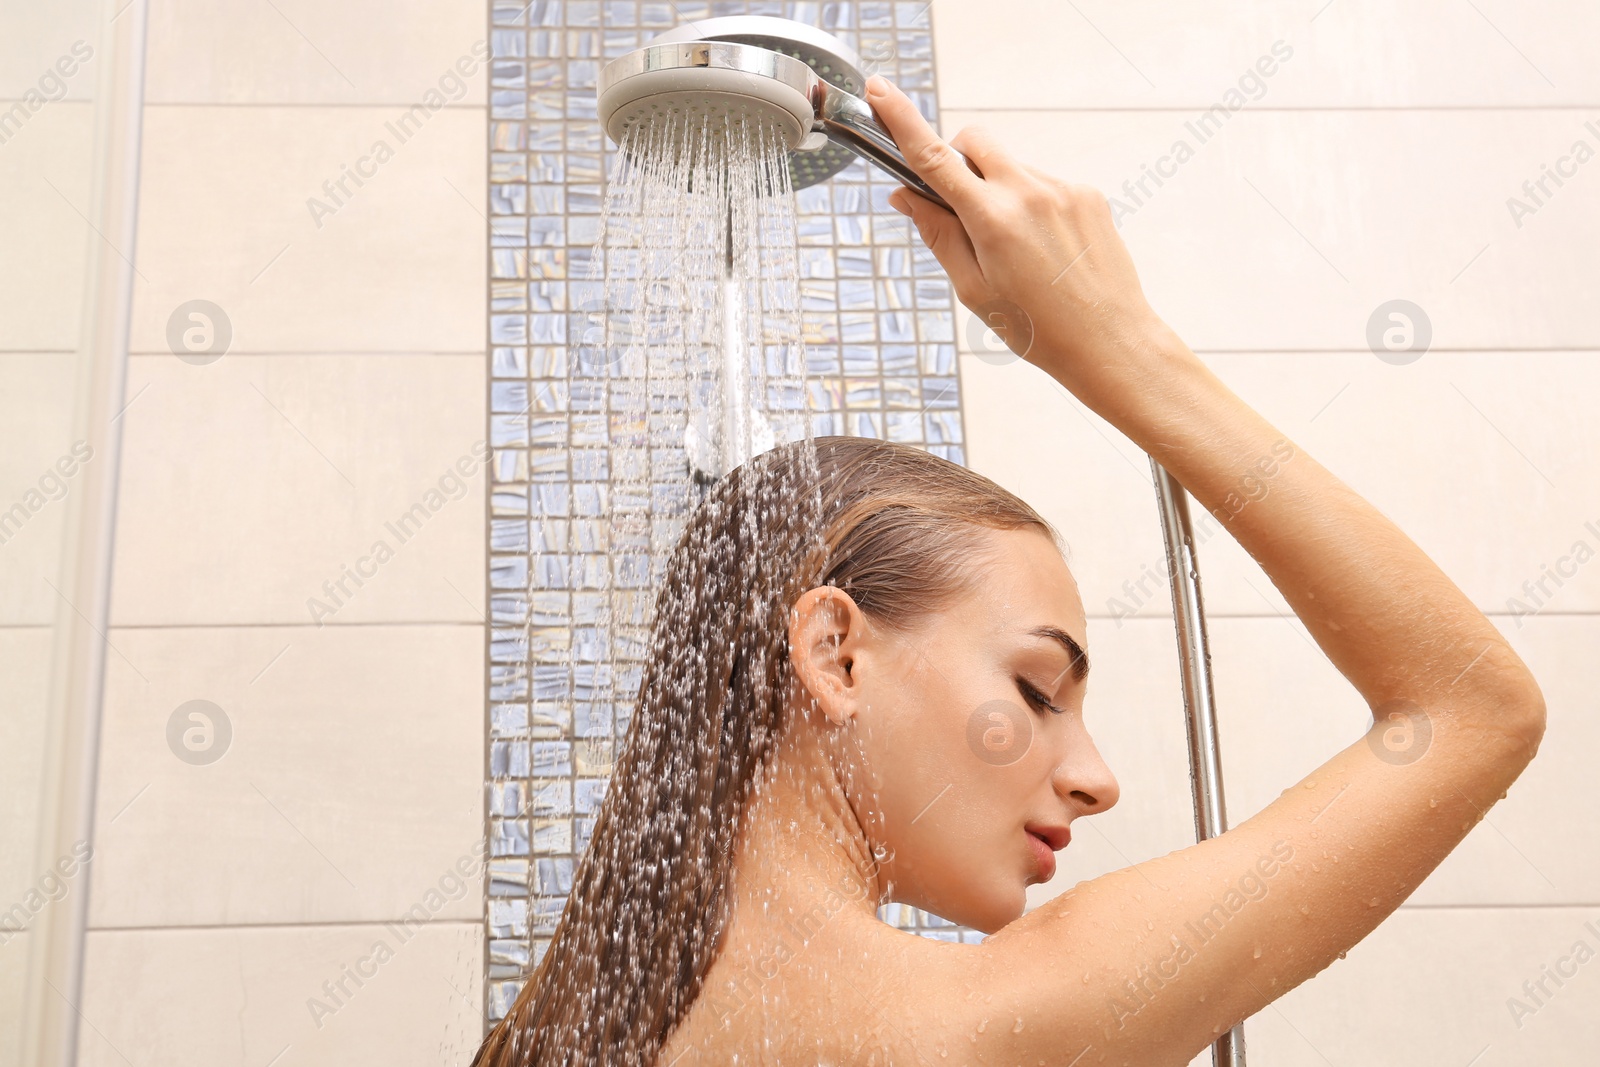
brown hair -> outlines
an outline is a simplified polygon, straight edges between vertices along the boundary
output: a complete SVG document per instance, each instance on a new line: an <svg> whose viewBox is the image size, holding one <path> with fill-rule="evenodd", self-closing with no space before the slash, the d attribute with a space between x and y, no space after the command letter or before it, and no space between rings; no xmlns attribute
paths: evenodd
<svg viewBox="0 0 1600 1067"><path fill-rule="evenodd" d="M903 629L935 612L964 588L980 528L1053 530L1032 508L985 477L916 448L867 438L825 437L772 448L721 479L696 510L670 559L655 610L650 651L631 722L565 907L548 949L506 1017L486 1036L473 1067L526 1067L601 1063L648 1067L694 1001L717 954L736 837L756 774L770 755L793 679L787 640L788 612L803 591L828 584L845 590L874 622Z"/></svg>

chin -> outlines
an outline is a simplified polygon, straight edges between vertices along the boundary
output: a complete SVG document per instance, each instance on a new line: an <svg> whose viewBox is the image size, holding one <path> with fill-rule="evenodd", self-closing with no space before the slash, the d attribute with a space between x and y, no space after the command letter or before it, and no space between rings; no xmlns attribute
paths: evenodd
<svg viewBox="0 0 1600 1067"><path fill-rule="evenodd" d="M978 901L973 901L970 907L961 909L962 914L944 915L951 921L986 934L993 934L1022 916L1026 908L1026 885L1019 884L1009 890L997 888L995 892Z"/></svg>

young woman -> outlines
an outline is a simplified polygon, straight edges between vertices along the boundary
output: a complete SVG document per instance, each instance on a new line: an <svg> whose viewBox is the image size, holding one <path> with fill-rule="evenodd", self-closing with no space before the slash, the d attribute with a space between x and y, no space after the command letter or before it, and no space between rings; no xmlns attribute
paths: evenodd
<svg viewBox="0 0 1600 1067"><path fill-rule="evenodd" d="M1545 708L1537 682L1495 628L1403 532L1238 399L1149 308L1103 195L1028 168L976 127L943 143L898 88L873 78L868 97L909 160L955 213L901 190L895 195L969 307L1006 306L1012 346L1151 454L1258 560L1330 659L1374 709L1374 727L1252 818L1217 838L1081 884L1024 915L1024 887L1048 879L1073 822L1113 806L1119 789L1085 729L1086 612L1050 528L1030 507L980 476L907 447L846 437L775 448L724 479L694 517L665 579L638 706L563 917L542 964L476 1058L485 1067L560 1064L1186 1064L1224 1031L1328 966L1387 917L1451 851L1527 766L1544 734ZM890 900L910 903L991 935L978 945L930 941L882 924L875 911ZM1232 495L1243 478L1272 468L1272 493L1240 507Z"/></svg>

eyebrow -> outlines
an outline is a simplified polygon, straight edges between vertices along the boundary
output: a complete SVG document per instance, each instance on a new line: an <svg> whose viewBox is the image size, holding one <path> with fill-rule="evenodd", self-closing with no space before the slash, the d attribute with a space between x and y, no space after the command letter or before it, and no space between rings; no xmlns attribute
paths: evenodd
<svg viewBox="0 0 1600 1067"><path fill-rule="evenodd" d="M1081 683L1085 681L1090 671L1090 663L1086 652L1082 647L1071 635L1057 627L1051 626L1041 626L1028 631L1030 636L1054 640L1060 643L1072 658L1071 670L1075 681Z"/></svg>

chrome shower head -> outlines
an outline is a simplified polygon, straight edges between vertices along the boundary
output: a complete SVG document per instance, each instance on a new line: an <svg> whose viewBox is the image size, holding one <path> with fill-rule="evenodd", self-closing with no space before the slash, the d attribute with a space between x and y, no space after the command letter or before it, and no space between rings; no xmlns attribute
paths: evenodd
<svg viewBox="0 0 1600 1067"><path fill-rule="evenodd" d="M621 146L631 130L677 116L707 122L714 130L739 121L774 128L789 147L790 180L796 189L816 184L841 171L857 154L885 170L919 194L946 207L945 202L916 175L861 95L867 79L854 52L835 36L803 23L767 16L736 16L689 22L606 64L599 78L599 116L610 138Z"/></svg>

